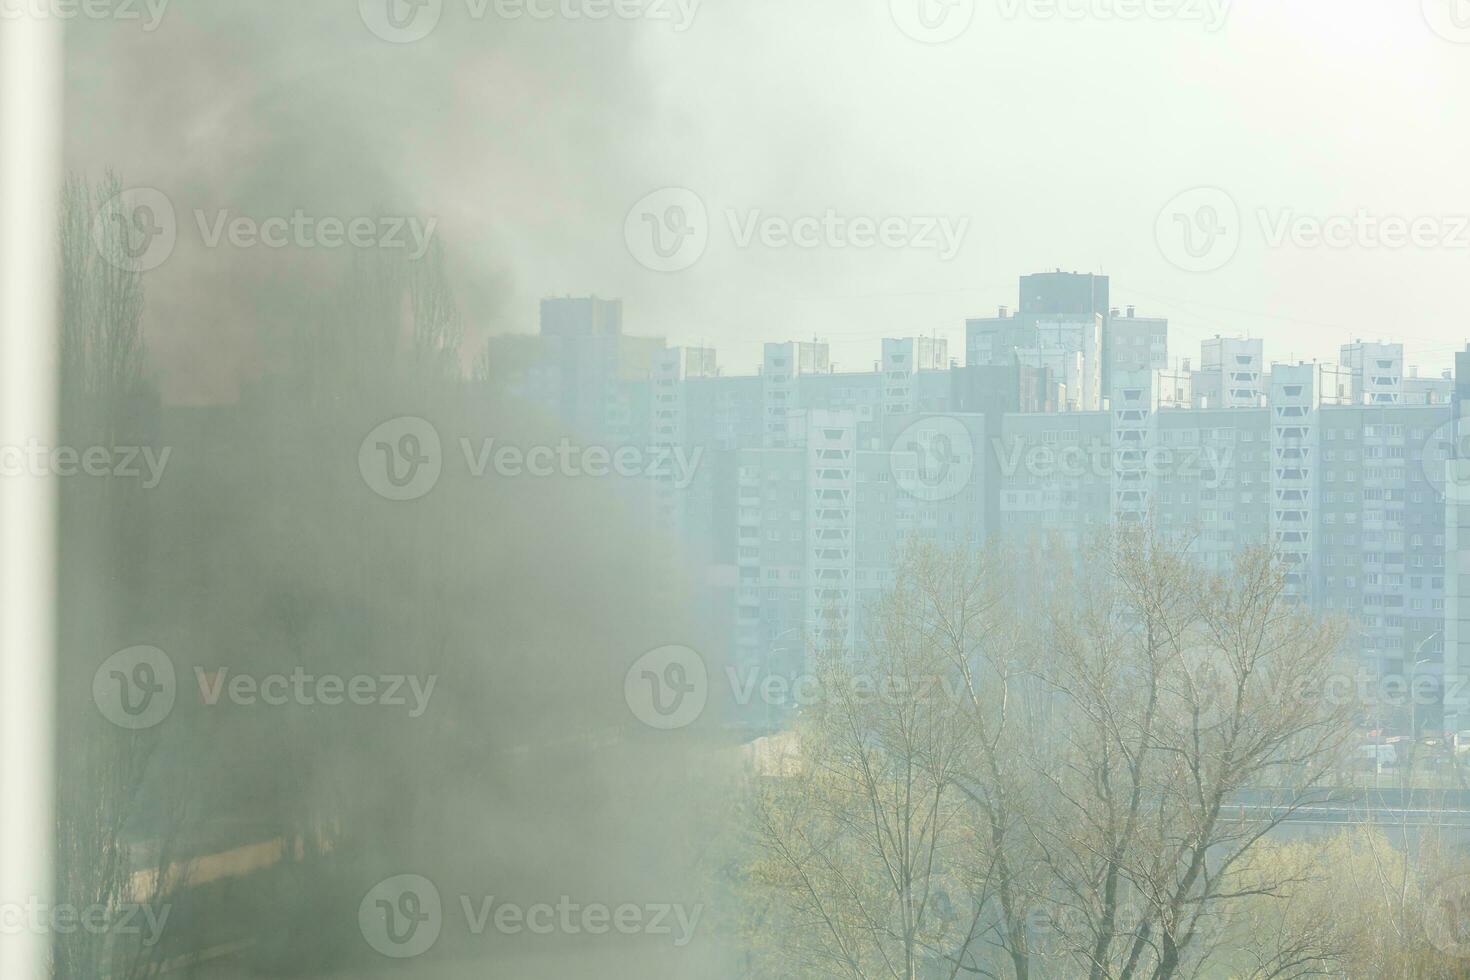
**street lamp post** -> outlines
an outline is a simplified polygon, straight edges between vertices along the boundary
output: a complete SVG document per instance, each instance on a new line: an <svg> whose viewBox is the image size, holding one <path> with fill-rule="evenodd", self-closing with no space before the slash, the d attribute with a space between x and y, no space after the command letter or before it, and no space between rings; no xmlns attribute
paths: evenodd
<svg viewBox="0 0 1470 980"><path fill-rule="evenodd" d="M1406 788L1411 781L1418 748L1419 732L1417 725L1417 708L1416 671L1421 664L1432 662L1432 658L1420 657L1426 645L1440 634L1436 631L1425 637L1414 650L1415 659L1410 668L1410 674L1408 687L1410 703L1410 734L1409 765L1405 780Z"/></svg>

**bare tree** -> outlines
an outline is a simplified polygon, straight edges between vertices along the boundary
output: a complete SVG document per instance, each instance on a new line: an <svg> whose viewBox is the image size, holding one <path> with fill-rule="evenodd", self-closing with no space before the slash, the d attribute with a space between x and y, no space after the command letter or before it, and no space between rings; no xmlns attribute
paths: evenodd
<svg viewBox="0 0 1470 980"><path fill-rule="evenodd" d="M1342 635L1287 596L1284 572L1267 551L1247 552L1228 573L1214 574L1192 561L1188 540L1170 539L1145 526L1115 532L1091 547L1076 578L1042 567L1014 554L914 550L901 562L898 582L868 622L873 649L888 670L896 653L943 680L921 728L894 725L889 709L856 711L831 698L797 730L803 777L771 779L756 813L762 852L784 860L765 867L763 883L793 904L784 920L798 937L826 936L817 947L840 976L876 976L856 953L866 936L906 936L902 917L882 929L872 916L876 893L856 887L850 871L884 839L835 832L888 814L894 800L869 773L897 768L953 807L945 827L967 827L968 852L936 845L924 881L947 875L967 881L967 903L940 934L966 939L957 956L924 942L927 966L983 976L1120 978L1192 976L1231 959L1230 921L1248 902L1288 893L1300 878L1293 870L1255 859L1269 834L1305 806L1328 800L1350 729L1351 708L1322 696ZM1320 933L1283 935L1274 963L1320 962L1328 947ZM912 883L901 877L888 883L897 898ZM925 816L894 811L888 822Z"/></svg>
<svg viewBox="0 0 1470 980"><path fill-rule="evenodd" d="M185 953L167 928L176 894L188 886L191 864L181 845L191 818L188 799L176 784L168 785L155 761L160 742L152 733L122 732L84 710L68 712L61 742L70 749L58 786L58 901L83 913L95 915L102 926L85 924L56 933L52 974L58 980L147 980L160 974L167 960Z"/></svg>
<svg viewBox="0 0 1470 980"><path fill-rule="evenodd" d="M131 260L131 229L121 208L115 205L124 189L118 175L109 171L95 189L85 178L73 175L64 182L60 221L61 344L60 361L64 409L74 412L88 405L95 407L94 415L117 408L117 400L134 394L141 379L144 350L142 332L144 297L141 275Z"/></svg>
<svg viewBox="0 0 1470 980"><path fill-rule="evenodd" d="M985 945L1002 951L1014 976L1023 980L1032 974L1032 927L1040 898L1042 855L1031 827L1038 803L1033 765L1036 747L1047 727L1048 706L1034 669L1036 653L1026 626L1031 609L1019 584L1022 565L1004 551L985 551L976 556L934 547L919 547L907 553L900 565L900 586L891 601L893 618L933 649L956 682L954 705L960 723L968 729L971 755L955 782L968 803L976 826L972 867L984 868L994 895L983 935ZM971 972L986 972L985 966L970 964Z"/></svg>
<svg viewBox="0 0 1470 980"><path fill-rule="evenodd" d="M1262 846L1253 859L1292 876L1292 883L1277 894L1250 899L1233 930L1238 971L1252 980L1334 975L1402 980L1450 980L1470 975L1470 943L1466 943L1464 902L1470 895L1470 877L1465 859L1431 833L1411 849L1392 843L1382 827L1366 825L1333 836ZM1410 849L1414 854L1408 862L1401 859Z"/></svg>
<svg viewBox="0 0 1470 980"><path fill-rule="evenodd" d="M816 673L820 695L803 713L796 756L771 766L757 779L749 809L755 856L748 873L762 911L754 939L773 974L909 980L938 973L952 977L976 963L973 951L983 930L989 874L971 874L967 862L974 845L965 799L957 780L974 749L966 726L944 693L952 674L940 651L910 628L905 608L910 597L901 591L887 597L870 618L866 654L853 659L834 649L821 653Z"/></svg>
<svg viewBox="0 0 1470 980"><path fill-rule="evenodd" d="M414 352L419 364L429 371L445 377L457 377L460 370L458 358L463 335L462 319L448 275L443 249L439 239L435 238L424 256L410 263L408 286L413 327Z"/></svg>
<svg viewBox="0 0 1470 980"><path fill-rule="evenodd" d="M1049 789L1048 819L1035 826L1053 876L1052 896L1074 915L1070 946L1091 977L1180 977L1198 966L1234 905L1251 894L1271 894L1286 882L1247 858L1265 837L1302 807L1327 800L1349 733L1350 710L1320 696L1340 647L1340 631L1317 620L1285 594L1285 573L1265 549L1245 552L1230 572L1216 575L1191 562L1187 541L1171 540L1145 528L1116 533L1090 565L1106 571L1054 606L1046 672L1061 695L1066 749L1053 765L1036 767ZM1130 904L1128 929L1118 928L1124 896Z"/></svg>
<svg viewBox="0 0 1470 980"><path fill-rule="evenodd" d="M128 732L105 723L90 700L92 674L98 663L124 644L135 612L118 582L128 582L128 545L140 503L135 485L125 483L66 480L59 485L62 525L60 574L64 613L61 619L59 760L56 840L59 901L80 910L93 910L112 925L125 908L163 902L188 871L178 848L188 814L186 786L162 779L156 761L161 738L154 732ZM131 260L131 230L117 204L123 183L109 172L97 187L76 175L65 182L60 216L62 436L70 446L113 445L137 435L135 408L147 395L142 377L144 296L141 277ZM169 943L137 941L110 928L77 928L58 933L53 948L53 975L74 980L107 976L130 980L156 975L170 948Z"/></svg>

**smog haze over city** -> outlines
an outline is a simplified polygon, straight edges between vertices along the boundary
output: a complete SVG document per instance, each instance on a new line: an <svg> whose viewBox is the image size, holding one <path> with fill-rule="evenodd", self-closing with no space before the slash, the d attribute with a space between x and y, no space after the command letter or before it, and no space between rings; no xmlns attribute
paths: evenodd
<svg viewBox="0 0 1470 980"><path fill-rule="evenodd" d="M0 0L0 980L615 978L1017 979L1470 977L1470 176L1470 4L1457 0L1315 4L1226 0L511 0Z"/></svg>

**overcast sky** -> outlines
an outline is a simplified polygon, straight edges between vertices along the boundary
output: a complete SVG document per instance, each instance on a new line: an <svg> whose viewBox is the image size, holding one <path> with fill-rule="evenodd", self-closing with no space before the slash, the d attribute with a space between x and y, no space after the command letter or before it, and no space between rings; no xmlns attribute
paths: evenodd
<svg viewBox="0 0 1470 980"><path fill-rule="evenodd" d="M385 19L386 0L269 4L251 0L175 0L150 31L148 16L71 23L69 166L94 176L113 166L127 185L158 188L177 210L178 245L148 276L148 340L170 399L224 400L259 366L261 337L310 305L294 251L207 245L196 213L335 217L392 213L437 222L477 344L486 333L534 330L539 297L571 293L624 298L628 331L717 347L726 372L753 372L763 340L828 338L840 370L872 368L882 336L938 333L962 356L964 319L1015 304L1018 275L1055 268L1111 274L1114 303L1171 318L1171 357L1197 357L1200 338L1220 333L1265 337L1269 359L1332 357L1352 337L1403 339L1408 361L1438 370L1470 336L1470 217L1470 59L1470 5L1460 0L1151 1L1152 13L1120 18L1118 0L1013 0L711 0L618 0L626 14L591 19L599 0L549 0L585 14L534 19L512 0L436 0ZM661 223L666 256L651 249L652 222ZM864 248L866 221L887 240ZM1338 245L1313 239L1319 221Z"/></svg>

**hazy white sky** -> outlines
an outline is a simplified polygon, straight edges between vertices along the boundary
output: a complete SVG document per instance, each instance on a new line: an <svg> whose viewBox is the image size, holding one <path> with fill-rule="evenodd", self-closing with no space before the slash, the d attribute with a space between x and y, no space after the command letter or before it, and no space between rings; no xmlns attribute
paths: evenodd
<svg viewBox="0 0 1470 980"><path fill-rule="evenodd" d="M1416 360L1439 364L1470 335L1470 233L1460 228L1457 248L1271 247L1258 212L1314 215L1470 216L1466 109L1455 93L1470 90L1470 49L1434 34L1417 3L1239 3L1216 34L1196 22L1005 19L999 0L981 1L969 32L945 46L918 45L894 29L883 4L807 3L798 14L777 14L778 4L711 4L686 36L650 36L646 61L658 95L656 146L646 184L682 183L704 194L713 209L754 206L789 215L831 206L857 214L952 214L972 219L967 245L951 263L920 253L736 249L717 230L704 258L686 273L659 277L632 266L597 287L627 297L631 318L683 337L697 324L745 367L753 356L741 341L774 334L832 336L841 362L869 362L883 334L934 330L960 341L963 317L1015 302L1016 275L1057 266L1112 275L1114 301L1171 317L1174 355L1195 355L1200 337L1243 330L1266 338L1272 356L1329 356L1351 335L1402 337ZM1171 197L1201 184L1225 188L1241 208L1244 235L1233 261L1211 273L1186 273L1167 262L1155 240L1156 217ZM579 251L569 279L596 258Z"/></svg>
<svg viewBox="0 0 1470 980"><path fill-rule="evenodd" d="M1057 267L1111 274L1114 303L1172 319L1171 356L1197 356L1199 339L1218 332L1266 337L1269 358L1328 357L1352 337L1404 339L1408 361L1437 369L1470 337L1470 216L1470 109L1470 5L1461 0L1243 2L1152 0L1156 17L1108 18L1118 0L1039 0L975 0L969 29L943 45L914 40L916 0L703 0L686 29L654 17L586 19L474 16L475 0L444 0L440 23L423 41L396 45L371 34L354 0L335 0L284 16L257 4L175 2L155 31L91 23L74 32L70 160L77 170L116 166L127 183L160 187L174 199L184 227L197 206L271 215L298 206L336 215L389 205L436 218L477 333L534 329L538 297L572 292L624 298L629 331L717 346L726 371L751 372L765 339L829 338L839 368L872 367L882 336L937 332L962 354L964 318L1016 303L1016 276ZM211 399L248 366L262 319L259 256L205 250L186 228L175 257L150 274L150 335L173 396ZM947 262L936 249L797 247L738 241L752 215L787 220L830 212L847 219L944 218L967 232ZM624 228L634 202L667 186L693 190L706 212L707 243L695 263L675 272L651 272ZM1174 209L1205 222L1195 187L1223 189L1240 214L1222 219L1239 246L1204 256L1211 271L1189 272ZM1341 247L1272 238L1284 219L1356 218ZM1419 218L1422 246L1386 247L1378 239L1381 221Z"/></svg>

